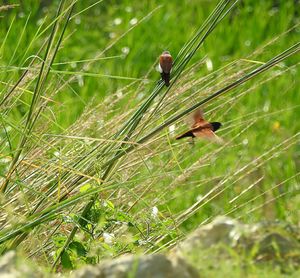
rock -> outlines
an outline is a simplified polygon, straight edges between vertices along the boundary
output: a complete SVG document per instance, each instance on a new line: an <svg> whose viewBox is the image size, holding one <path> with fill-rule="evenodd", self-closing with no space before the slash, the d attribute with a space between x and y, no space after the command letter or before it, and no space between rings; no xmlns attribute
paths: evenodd
<svg viewBox="0 0 300 278"><path fill-rule="evenodd" d="M26 278L45 277L36 269L32 268L26 263L25 262L18 259L15 251L9 251L3 255L0 259L0 277L3 278Z"/></svg>
<svg viewBox="0 0 300 278"><path fill-rule="evenodd" d="M186 259L190 262L189 257L194 256L193 266L201 256L207 256L205 252L209 250L214 250L215 260L226 257L230 253L222 251L229 250L228 247L233 250L238 254L243 254L249 258L258 261L263 261L272 260L275 262L283 259L286 261L300 262L300 244L297 238L299 230L281 222L262 222L255 224L247 225L230 218L221 216L214 219L211 223L199 227L189 236L171 251L172 256L178 256Z"/></svg>
<svg viewBox="0 0 300 278"><path fill-rule="evenodd" d="M73 272L70 277L75 278L89 278L104 277L102 276L101 275L101 271L98 265L94 266L89 265L81 268L80 269Z"/></svg>
<svg viewBox="0 0 300 278"><path fill-rule="evenodd" d="M287 257L291 258L294 256L298 255L298 259L299 258L300 252L300 246L298 242L294 239L287 236L284 236L278 233L274 232L272 233L271 233L261 237L260 241L255 244L258 246L257 256L256 256L258 260L274 260L283 258Z"/></svg>
<svg viewBox="0 0 300 278"><path fill-rule="evenodd" d="M14 265L16 260L16 255L14 251L10 251L5 254L5 255L0 258L0 273L2 273L9 270L12 264L13 265Z"/></svg>
<svg viewBox="0 0 300 278"><path fill-rule="evenodd" d="M106 261L96 266L88 266L74 272L71 277L75 278L125 278L129 277L154 278L176 277L181 278L194 278L199 277L197 271L183 260L179 258L170 259L166 255L158 254L152 254L154 255L135 256L131 255L127 255L117 259Z"/></svg>
<svg viewBox="0 0 300 278"><path fill-rule="evenodd" d="M206 225L199 227L173 250L177 253L181 253L182 251L185 253L191 252L194 250L199 249L208 248L216 244L220 244L233 245L235 241L239 238L240 234L239 230L241 229L239 222L233 219L228 217L222 216L218 217L210 223Z"/></svg>

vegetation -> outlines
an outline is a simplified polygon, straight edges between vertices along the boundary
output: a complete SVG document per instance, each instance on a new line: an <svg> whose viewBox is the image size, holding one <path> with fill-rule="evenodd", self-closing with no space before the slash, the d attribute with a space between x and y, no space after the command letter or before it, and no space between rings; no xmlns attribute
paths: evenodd
<svg viewBox="0 0 300 278"><path fill-rule="evenodd" d="M45 265L60 270L76 268L85 263L96 263L107 257L114 257L126 253L153 253L169 248L201 224L208 223L217 215L228 215L248 223L267 220L279 220L297 225L299 220L299 169L300 165L299 122L300 109L299 80L299 1L230 1L179 1L77 1L68 0L45 2L26 0L19 4L0 6L1 25L0 54L0 115L1 125L0 142L1 208L0 253L16 248ZM176 135L188 128L183 120L197 108L202 108L208 120L222 122L223 126L217 133L225 142L221 145L203 140L175 140ZM163 85L155 68L160 54L167 49L175 57L170 88ZM273 271L269 266L263 273Z"/></svg>

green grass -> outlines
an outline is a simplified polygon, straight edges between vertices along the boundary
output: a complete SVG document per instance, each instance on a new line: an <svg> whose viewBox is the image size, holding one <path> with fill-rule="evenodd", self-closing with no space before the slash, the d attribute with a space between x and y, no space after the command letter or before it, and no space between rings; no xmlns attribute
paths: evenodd
<svg viewBox="0 0 300 278"><path fill-rule="evenodd" d="M153 252L167 247L201 224L208 222L215 216L225 214L249 223L277 219L297 224L299 217L299 117L300 113L299 78L299 50L278 65L206 103L207 97L239 79L299 42L299 3L289 0L276 5L274 1L240 1L204 41L185 68L183 53L176 61L173 72L173 80L177 80L168 90L158 85L159 75L155 70L159 54L167 48L175 57L213 10L218 1L172 1L78 1L67 22L72 1L64 1L60 12L58 0L43 8L35 1L26 0L23 4L0 13L5 19L0 21L0 101L1 105L0 164L1 183L7 181L0 200L5 212L0 217L2 250L18 246L29 255L37 257L46 265L51 265L58 254L63 255L65 267L75 267L86 262L95 263L103 257L114 256L126 252ZM183 116L196 104L203 101L207 119L224 123L218 134L226 142L221 146L199 140L191 144L186 140L174 141L175 135L186 129ZM116 234L114 244L103 243L103 232ZM17 82L28 67L28 72L21 82ZM156 217L152 212L154 206L160 211ZM71 246L66 246L67 238L74 240ZM166 126L166 122L175 129L175 134ZM88 203L92 205L80 219ZM57 9L59 17L56 24L55 16ZM43 56L47 62L41 67ZM208 65L210 60L213 67L212 72ZM41 57L33 60L34 55Z"/></svg>

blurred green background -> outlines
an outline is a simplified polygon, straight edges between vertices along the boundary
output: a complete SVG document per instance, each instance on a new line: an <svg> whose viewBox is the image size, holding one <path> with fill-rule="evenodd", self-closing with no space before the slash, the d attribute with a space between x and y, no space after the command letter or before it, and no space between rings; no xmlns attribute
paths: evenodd
<svg viewBox="0 0 300 278"><path fill-rule="evenodd" d="M92 97L96 97L101 102L106 95L111 94L131 81L116 78L100 77L106 75L136 78L141 78L156 62L159 55L163 50L168 49L174 57L183 45L200 26L219 1L198 1L194 0L184 1L98 1L88 1L78 1L73 14L80 13L72 19L67 30L62 48L55 59L55 63L68 63L54 65L53 70L79 72L84 64L76 61L94 58L113 42L148 15L149 17L107 50L103 56L111 59L95 61L88 69L88 73L95 73L100 75L93 77L75 75L77 82L72 82L72 90L65 90L59 93L56 98L59 102L64 103L63 115L59 114L58 121L65 128L75 120ZM206 55L211 59L214 71L229 61L245 57L277 35L287 30L299 21L299 1L266 1L244 0L239 2L237 6L206 41L194 59L195 61ZM53 19L59 1L33 1L27 0L14 3L20 5L13 9L1 12L5 15L1 20L0 27L2 47L1 66L13 66L22 67L28 64L27 56L35 55L50 30L35 38L38 28L44 29ZM272 48L272 53L264 53L267 58L292 44L299 36L299 26L296 31L292 32ZM153 69L150 73L150 82L156 82L159 74ZM6 75L1 74L2 79L10 80L17 77L10 72ZM61 77L67 79L71 75L60 73ZM30 45L25 56L23 51ZM3 2L12 4L11 0ZM6 87L2 84L2 91ZM81 12L91 6L93 7Z"/></svg>

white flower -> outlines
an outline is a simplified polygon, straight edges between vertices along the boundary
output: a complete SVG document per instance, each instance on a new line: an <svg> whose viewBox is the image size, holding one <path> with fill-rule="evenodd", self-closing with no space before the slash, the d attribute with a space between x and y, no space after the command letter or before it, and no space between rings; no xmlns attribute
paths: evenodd
<svg viewBox="0 0 300 278"><path fill-rule="evenodd" d="M114 38L116 37L116 33L112 32L109 33L109 38L113 39Z"/></svg>
<svg viewBox="0 0 300 278"><path fill-rule="evenodd" d="M205 63L206 61L206 66L208 71L212 71L213 69L213 64L211 59L210 58L206 58Z"/></svg>
<svg viewBox="0 0 300 278"><path fill-rule="evenodd" d="M118 98L122 98L123 96L123 95L122 91L118 91L116 94L116 95Z"/></svg>
<svg viewBox="0 0 300 278"><path fill-rule="evenodd" d="M203 195L198 195L196 198L197 203L198 202L202 201L203 197Z"/></svg>
<svg viewBox="0 0 300 278"><path fill-rule="evenodd" d="M76 17L75 20L75 24L78 25L81 23L81 18L80 17Z"/></svg>
<svg viewBox="0 0 300 278"><path fill-rule="evenodd" d="M53 154L55 155L53 156L59 157L60 156L60 152L59 151L55 151Z"/></svg>
<svg viewBox="0 0 300 278"><path fill-rule="evenodd" d="M140 246L148 244L147 243L147 241L145 240L140 240L142 239L138 240L138 243Z"/></svg>
<svg viewBox="0 0 300 278"><path fill-rule="evenodd" d="M108 244L112 244L114 240L115 237L113 233L108 233L104 232L103 235L104 242Z"/></svg>
<svg viewBox="0 0 300 278"><path fill-rule="evenodd" d="M84 85L84 80L82 75L76 75L76 76L78 83L79 87L83 87Z"/></svg>
<svg viewBox="0 0 300 278"><path fill-rule="evenodd" d="M152 211L151 215L156 218L158 215L159 210L158 209L155 205L152 209Z"/></svg>
<svg viewBox="0 0 300 278"><path fill-rule="evenodd" d="M137 95L137 99L140 100L144 97L144 93L140 93Z"/></svg>
<svg viewBox="0 0 300 278"><path fill-rule="evenodd" d="M122 23L122 19L120 18L115 18L114 21L115 26L116 25L120 25Z"/></svg>
<svg viewBox="0 0 300 278"><path fill-rule="evenodd" d="M247 138L242 141L243 145L247 145L248 143L248 139Z"/></svg>
<svg viewBox="0 0 300 278"><path fill-rule="evenodd" d="M123 47L121 50L124 55L126 55L130 52L130 48L128 47Z"/></svg>
<svg viewBox="0 0 300 278"><path fill-rule="evenodd" d="M169 132L171 135L174 134L175 130L175 126L176 127L174 123L173 125L169 126Z"/></svg>
<svg viewBox="0 0 300 278"><path fill-rule="evenodd" d="M11 161L11 158L9 157L5 157L0 159L0 163L7 164Z"/></svg>
<svg viewBox="0 0 300 278"><path fill-rule="evenodd" d="M38 20L37 23L38 26L42 25L44 21L45 20L41 18L41 19Z"/></svg>
<svg viewBox="0 0 300 278"><path fill-rule="evenodd" d="M137 18L132 18L129 23L131 24L129 25L133 25L137 24L138 20Z"/></svg>
<svg viewBox="0 0 300 278"><path fill-rule="evenodd" d="M104 125L104 120L102 119L98 120L97 119L97 124L99 128L102 128Z"/></svg>
<svg viewBox="0 0 300 278"><path fill-rule="evenodd" d="M270 102L268 101L266 101L263 107L263 111L266 112L268 112L270 108Z"/></svg>

